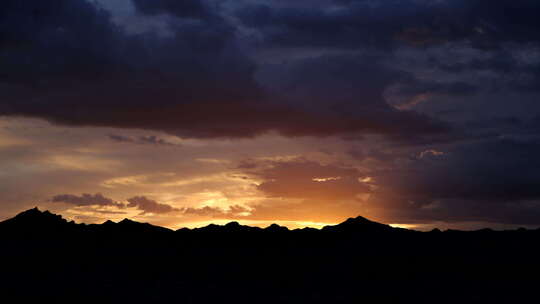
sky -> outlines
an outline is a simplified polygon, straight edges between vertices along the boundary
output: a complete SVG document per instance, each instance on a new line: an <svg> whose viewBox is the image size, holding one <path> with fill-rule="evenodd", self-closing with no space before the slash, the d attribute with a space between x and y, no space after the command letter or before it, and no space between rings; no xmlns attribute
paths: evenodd
<svg viewBox="0 0 540 304"><path fill-rule="evenodd" d="M396 226L425 230L436 227L458 229L540 227L540 18L540 2L533 0L290 0L3 0L0 8L0 220L36 206L56 212L75 222L94 223L127 218L177 229L233 221L263 227L275 222L292 228L334 224L359 215Z"/></svg>

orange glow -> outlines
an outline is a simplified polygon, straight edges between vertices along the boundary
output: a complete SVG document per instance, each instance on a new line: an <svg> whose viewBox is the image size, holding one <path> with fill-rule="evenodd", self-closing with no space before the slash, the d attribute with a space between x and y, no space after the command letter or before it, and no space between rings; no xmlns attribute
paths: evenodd
<svg viewBox="0 0 540 304"><path fill-rule="evenodd" d="M211 224L224 225L232 221L235 221L242 225L252 226L256 227L265 228L273 224L284 226L290 229L299 229L308 227L313 228L320 229L325 226L334 225L338 224L340 222L333 222L325 223L321 222L301 221L284 221L276 220L278 221L238 220L210 220L206 221L200 221L189 223L184 223L172 226L171 228L176 229L184 228L185 227L190 229L204 227Z"/></svg>

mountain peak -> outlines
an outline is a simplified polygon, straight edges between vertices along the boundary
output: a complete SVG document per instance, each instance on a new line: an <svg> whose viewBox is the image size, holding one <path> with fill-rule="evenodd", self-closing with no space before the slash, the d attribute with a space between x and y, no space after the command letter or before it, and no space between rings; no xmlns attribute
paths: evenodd
<svg viewBox="0 0 540 304"><path fill-rule="evenodd" d="M323 227L323 230L330 231L336 231L365 232L384 231L393 229L391 226L372 221L365 218L361 216L358 216L354 218L349 218L345 221L339 224L332 226L327 226Z"/></svg>
<svg viewBox="0 0 540 304"><path fill-rule="evenodd" d="M225 227L234 228L240 227L241 226L238 222L234 221L232 222L230 222L225 225Z"/></svg>
<svg viewBox="0 0 540 304"><path fill-rule="evenodd" d="M45 233L69 231L74 222L69 222L61 216L52 213L48 211L41 211L36 207L22 212L11 218L0 223L2 227L12 227L7 229L13 229L15 234L19 233L29 235L39 235Z"/></svg>
<svg viewBox="0 0 540 304"><path fill-rule="evenodd" d="M67 222L61 215L57 215L50 212L48 210L42 211L37 207L24 211L16 215L13 220L17 221L48 222Z"/></svg>
<svg viewBox="0 0 540 304"><path fill-rule="evenodd" d="M278 232L289 231L289 229L287 227L281 226L277 224L274 223L264 229L265 231L274 232Z"/></svg>
<svg viewBox="0 0 540 304"><path fill-rule="evenodd" d="M348 218L347 220L340 224L340 225L345 224L356 224L354 225L363 224L370 224L377 223L372 221L371 221L361 216L358 216L354 218Z"/></svg>
<svg viewBox="0 0 540 304"><path fill-rule="evenodd" d="M124 218L123 220L118 223L121 224L141 224L137 222L129 219L128 218Z"/></svg>
<svg viewBox="0 0 540 304"><path fill-rule="evenodd" d="M16 217L20 217L33 216L40 215L44 213L45 212L40 211L38 207L34 207L34 208L23 211L16 215Z"/></svg>

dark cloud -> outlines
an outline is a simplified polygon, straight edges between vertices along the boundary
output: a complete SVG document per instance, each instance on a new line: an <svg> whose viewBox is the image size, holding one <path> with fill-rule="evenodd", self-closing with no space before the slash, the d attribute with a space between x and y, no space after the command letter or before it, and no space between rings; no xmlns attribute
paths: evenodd
<svg viewBox="0 0 540 304"><path fill-rule="evenodd" d="M404 28L418 24L425 24L425 20L431 12L421 5L415 5L418 1L414 2L410 1L354 1L356 2L340 3L340 7L323 6L307 7L274 7L270 4L264 5L252 5L239 9L237 15L244 24L261 32L263 41L269 47L313 47L346 48L373 47L384 49L393 48L398 42L396 38Z"/></svg>
<svg viewBox="0 0 540 304"><path fill-rule="evenodd" d="M167 14L171 14L178 17L185 18L204 18L210 16L211 12L206 3L202 0L180 0L182 1L174 0L133 0L133 2L136 7L141 13L150 15Z"/></svg>
<svg viewBox="0 0 540 304"><path fill-rule="evenodd" d="M168 142L164 139L160 138L156 136L142 136L137 139L143 143L145 143L159 145L175 145L173 144Z"/></svg>
<svg viewBox="0 0 540 304"><path fill-rule="evenodd" d="M149 213L160 214L168 213L180 210L178 209L166 204L159 203L144 196L137 196L131 198L127 200L128 202L127 207L132 208L136 208L139 210L143 211L143 214Z"/></svg>
<svg viewBox="0 0 540 304"><path fill-rule="evenodd" d="M160 130L186 137L210 138L219 137L251 137L270 131L276 131L287 136L324 136L363 131L375 133L416 132L440 132L445 130L438 123L414 113L395 111L387 106L381 96L384 86L397 78L399 74L358 57L323 57L295 64L287 88L294 86L289 95L272 89L281 87L282 83L268 85L269 90L263 90L253 77L257 67L242 51L235 28L218 14L202 13L210 8L197 2L149 1L137 1L136 5L144 15L168 11L172 16L167 23L172 35L144 34L130 35L111 21L108 13L85 1L72 2L56 0L51 2L27 1L22 6L12 1L4 2L2 34L15 36L24 41L25 47L14 49L3 47L0 51L3 72L0 115L18 115L44 118L57 123L81 126L106 126ZM412 130L392 127L399 121ZM185 21L191 15L198 16L197 22ZM270 81L277 82L275 75L267 77ZM307 104L313 99L313 107Z"/></svg>
<svg viewBox="0 0 540 304"><path fill-rule="evenodd" d="M27 1L23 4L9 0L3 2L0 27L1 49L0 97L4 101L0 107L0 114L39 117L58 123L73 125L106 126L160 130L186 137L210 138L221 137L251 137L270 131L276 131L287 136L324 136L363 132L384 134L445 133L449 127L436 119L410 111L398 111L388 105L383 97L384 90L396 82L406 83L414 78L411 74L388 66L389 53L380 51L400 43L404 40L418 44L432 44L438 41L464 41L498 43L508 42L521 43L537 41L536 2L524 1L518 5L509 1L490 3L483 1L414 1L410 0L372 1L321 1L317 7L309 8L306 2L291 4L269 2L262 6L236 4L238 18L284 52L293 47L319 48L319 54L329 47L341 49L338 55L306 55L282 65L256 65L244 45L250 38L239 34L240 29L221 6L202 1L134 0L135 7L141 15L163 18L170 34L130 34L112 21L108 12L87 1ZM465 82L417 82L401 93L413 95L413 99L426 92L455 96L474 93L476 86ZM535 89L539 78L537 68L531 68L529 76L515 82L514 89ZM376 55L343 53L349 49L362 50L371 45Z"/></svg>
<svg viewBox="0 0 540 304"><path fill-rule="evenodd" d="M343 54L341 55L324 55L295 61L289 64L276 64L261 71L259 77L269 84L269 90L273 91L276 98L317 119L312 122L307 121L299 123L293 128L284 130L283 134L298 135L303 135L311 133L322 135L335 135L360 132L386 134L444 134L450 131L449 126L442 122L411 111L399 111L388 104L384 97L384 92L387 87L396 82L414 82L414 77L406 72L388 67L384 64L384 57L371 54L355 55ZM324 124L319 123L324 120Z"/></svg>
<svg viewBox="0 0 540 304"><path fill-rule="evenodd" d="M131 143L136 142L136 139L133 138L128 136L119 135L113 134L108 135L108 136L112 141L124 143Z"/></svg>
<svg viewBox="0 0 540 304"><path fill-rule="evenodd" d="M178 146L178 144L172 143L168 141L167 140L154 135L133 137L115 134L111 134L107 136L113 141L121 143L127 143L146 144L164 146Z"/></svg>
<svg viewBox="0 0 540 304"><path fill-rule="evenodd" d="M403 157L400 153L394 153L382 150L376 149L352 149L346 152L353 158L360 161L370 160L374 160L379 162L391 164L398 158Z"/></svg>
<svg viewBox="0 0 540 304"><path fill-rule="evenodd" d="M535 186L539 181L537 171L540 167L540 163L535 155L540 151L540 145L538 139L499 138L458 145L445 151L427 150L419 153L417 157L404 164L389 169L372 172L377 185L381 186L371 202L373 208L377 208L389 218L411 221L447 221L451 222L468 221L489 221L520 224L540 224L540 191Z"/></svg>
<svg viewBox="0 0 540 304"><path fill-rule="evenodd" d="M230 108L229 113L246 106L247 110L262 113L256 101L260 95L258 86L252 78L254 66L240 50L231 28L223 25L222 19L207 18L195 23L172 19L169 25L172 34L166 37L154 34L129 35L112 23L108 14L90 2L56 0L52 1L27 1L23 4L13 1L3 1L1 32L3 36L19 37L23 46L16 49L4 47L0 50L3 74L0 78L2 104L0 108L0 114L40 117L54 122L73 125L111 126L167 130L188 136L225 136L239 129L226 113L219 113L220 110ZM209 123L217 123L216 130L210 131L205 129Z"/></svg>
<svg viewBox="0 0 540 304"><path fill-rule="evenodd" d="M356 1L334 1L335 5L274 7L271 3L247 6L238 9L237 15L248 26L261 32L265 45L279 47L317 47L344 48L375 47L379 49L391 49L403 43L421 47L446 43L452 41L466 41L479 48L496 48L506 42L538 42L540 38L539 31L540 23L536 17L540 5L534 0L517 1L506 0L498 1L472 0L441 1L419 0L401 0L371 1L360 0Z"/></svg>
<svg viewBox="0 0 540 304"><path fill-rule="evenodd" d="M309 217L321 220L325 217L314 216L316 212L327 212L333 215L343 215L347 212L368 215L389 222L409 223L444 222L493 222L509 224L530 225L540 225L540 192L535 185L539 182L538 171L540 164L536 156L540 151L538 136L525 138L505 137L482 140L447 146L445 150L430 149L420 150L414 155L410 154L410 150L390 152L368 150L351 152L358 160L372 162L373 158L382 163L365 173L346 165L334 164L325 165L301 159L275 162L246 162L257 165L240 167L248 174L256 176L264 181L257 187L268 198L284 199L282 201L252 206L250 218L264 219L272 214L283 218L296 219Z"/></svg>
<svg viewBox="0 0 540 304"><path fill-rule="evenodd" d="M471 84L463 82L452 82L448 83L419 81L415 79L411 79L400 84L386 91L386 97L389 103L398 109L405 110L411 109L421 104L442 96L451 97L460 97L473 95L478 91L477 87Z"/></svg>
<svg viewBox="0 0 540 304"><path fill-rule="evenodd" d="M483 87L483 89L495 92L514 91L522 93L539 92L540 76L540 62L538 59L538 44L528 44L521 46L515 45L509 46L505 49L499 49L486 52L472 53L468 56L464 56L452 57L453 54L444 52L439 56L434 56L430 57L429 64L441 70L441 72L459 75L489 74L496 76L489 82L483 82L476 84Z"/></svg>
<svg viewBox="0 0 540 304"><path fill-rule="evenodd" d="M406 95L431 94L439 94L453 96L464 96L472 94L476 92L477 88L471 84L463 82L442 83L440 82L419 82L415 83L412 83L407 86L403 87L400 91L401 94Z"/></svg>
<svg viewBox="0 0 540 304"><path fill-rule="evenodd" d="M99 193L93 195L91 194L83 194L80 196L68 194L62 194L54 196L51 200L53 202L60 202L74 205L79 206L111 206L120 208L124 208L124 205L104 196Z"/></svg>
<svg viewBox="0 0 540 304"><path fill-rule="evenodd" d="M263 181L257 188L271 200L291 199L287 204L271 206L262 204L249 209L255 219L288 212L300 220L300 214L319 219L310 206L320 213L338 209L341 215L358 211L361 204L399 220L441 220L483 220L533 223L538 220L537 160L540 125L538 99L540 84L540 4L533 0L514 1L460 0L372 0L261 1L132 0L137 14L129 18L159 21L165 28L132 33L95 2L58 0L3 0L0 7L0 115L44 118L54 123L73 126L99 126L153 130L190 138L246 138L274 131L285 136L332 136L355 140L355 148L345 148L353 159L367 168L374 182L357 182L368 173L340 163L324 164L300 159L277 162L244 161L236 168ZM130 198L129 206L150 213L179 212L212 216L228 216L246 211L208 207L180 209L142 197ZM66 195L57 196L52 200L79 206L122 206L98 194ZM173 145L164 138L156 136L126 136L111 133L110 141L154 145ZM28 153L26 147L6 149L11 154ZM359 200L357 196L370 196L370 200Z"/></svg>
<svg viewBox="0 0 540 304"><path fill-rule="evenodd" d="M517 67L519 63L509 51L505 50L497 50L497 51L482 53L483 56L475 56L474 52L470 57L452 58L444 57L446 58L430 58L430 63L444 71L455 73L477 71L494 71L502 73L510 73Z"/></svg>
<svg viewBox="0 0 540 304"><path fill-rule="evenodd" d="M434 158L420 158L402 169L383 172L378 177L381 183L405 195L409 194L416 196L422 195L430 198L461 199L488 201L514 201L540 199L540 189L534 186L538 181L537 169L540 168L540 161L535 156L540 150L540 142L510 138L500 138L460 146L453 148L449 151L444 151Z"/></svg>

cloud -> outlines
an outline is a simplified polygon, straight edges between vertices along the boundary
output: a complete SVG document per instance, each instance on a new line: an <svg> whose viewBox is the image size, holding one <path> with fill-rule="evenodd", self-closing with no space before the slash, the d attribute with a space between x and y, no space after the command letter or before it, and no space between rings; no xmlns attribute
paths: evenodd
<svg viewBox="0 0 540 304"><path fill-rule="evenodd" d="M450 222L469 221L489 221L520 224L540 224L540 191L534 186L537 182L537 169L540 165L536 156L540 148L537 140L510 138L497 138L454 146L447 151L426 150L407 162L386 170L376 170L371 172L379 188L371 197L370 206L387 217L404 221L446 221Z"/></svg>
<svg viewBox="0 0 540 304"><path fill-rule="evenodd" d="M129 128L146 131L135 136L134 130L66 129L41 123L37 131L19 129L2 141L3 167L4 205L16 206L23 198L28 205L32 196L45 197L118 181L112 191L126 191L129 184L134 194L170 190L180 185L188 206L196 206L204 189L235 192L235 198L250 208L250 218L301 218L305 215L317 220L373 211L378 216L409 221L449 220L493 220L530 223L536 221L539 197L536 176L538 146L540 69L539 1L429 0L316 0L308 1L258 0L211 1L133 0L126 9L106 11L92 1L38 0L3 0L0 7L0 116L33 117L68 126ZM134 197L131 208L167 213L205 214L224 217L245 213L211 207L180 209L142 197ZM62 195L60 200L72 205L115 206L115 201L93 195ZM241 179L223 179L225 166L206 165L200 160L220 160L240 163L231 174L243 173L242 186L231 186ZM164 149L158 159L141 145L166 146L175 144L166 136L162 132L199 141L186 140L182 149ZM321 158L278 158L284 155L307 155L321 150L332 151ZM31 180L33 194L21 194L16 185ZM211 141L217 138L257 138L251 141ZM96 138L106 139L133 146L102 144ZM211 182L198 177L205 174L216 174ZM262 155L282 161L260 161Z"/></svg>
<svg viewBox="0 0 540 304"><path fill-rule="evenodd" d="M144 34L130 34L114 22L109 12L88 1L25 1L25 5L16 5L14 0L3 1L0 52L3 73L0 77L0 115L40 117L56 123L80 126L106 126L157 130L192 138L223 138L252 137L272 131L288 136L338 136L349 133L401 134L395 138L406 139L417 133L428 134L448 132L449 126L436 118L410 111L399 111L388 105L382 94L388 86L415 78L411 74L388 64L395 54L384 50L394 50L405 41L415 44L440 44L451 41L478 46L483 50L500 50L503 43L538 43L536 14L531 14L538 6L535 1L488 3L483 1L422 1L404 0L375 1L318 1L319 6L311 7L305 2L262 1L263 5L253 5L243 1L219 5L205 1L133 0L138 15L155 17L164 22L171 34L163 36L151 31ZM462 96L475 93L475 85L465 82L417 82L400 92L407 101L399 109L408 109L433 95ZM251 35L244 35L245 26L262 35L264 50L275 49L288 60L282 64L266 64L251 47ZM513 89L537 88L538 68L531 68L528 77L514 77ZM233 22L231 6L244 25ZM339 49L330 54L328 48Z"/></svg>
<svg viewBox="0 0 540 304"><path fill-rule="evenodd" d="M419 195L436 198L480 200L485 201L512 201L536 199L540 199L540 190L533 186L536 182L536 169L539 165L535 155L540 149L540 144L536 141L526 141L515 139L503 139L499 138L455 147L442 157L424 157L412 162L407 166L399 170L382 173L379 177L384 184L395 189L401 193Z"/></svg>
<svg viewBox="0 0 540 304"><path fill-rule="evenodd" d="M491 49L499 47L506 42L538 42L540 38L538 31L540 24L535 16L540 7L536 0L525 0L518 3L508 0L490 2L478 0L432 1L428 0L346 1L337 0L332 4L313 6L308 5L278 6L271 3L253 4L238 8L237 15L245 25L256 30L261 34L263 43L268 47L313 47L346 48L373 47L383 50L391 50L406 42L410 46L423 47L443 44L454 41L466 41L476 48Z"/></svg>
<svg viewBox="0 0 540 304"><path fill-rule="evenodd" d="M80 196L68 194L62 194L54 196L51 201L56 203L60 202L74 205L79 206L111 206L120 208L124 208L124 205L104 196L99 193L93 195L91 194L83 194Z"/></svg>
<svg viewBox="0 0 540 304"><path fill-rule="evenodd" d="M256 100L261 92L253 79L254 64L241 51L231 28L223 25L221 20L206 18L197 23L184 22L179 18L173 18L169 24L172 36L163 37L153 33L134 35L129 34L112 22L109 14L89 1L26 1L22 6L10 0L2 3L1 17L3 21L0 30L3 36L18 37L21 47L16 49L4 47L0 51L2 65L0 79L2 87L0 95L5 102L0 106L0 115L41 117L53 122L69 125L109 126L163 130L188 136L222 136L239 128L231 125L234 119L219 111L229 108L233 111L245 105L257 112ZM223 125L217 135L205 129L211 121Z"/></svg>
<svg viewBox="0 0 540 304"><path fill-rule="evenodd" d="M266 162L264 167L255 171L248 172L264 181L256 187L268 197L292 199L310 199L334 201L343 200L356 200L357 195L363 194L371 192L370 188L358 180L364 176L357 169L333 164L323 165L319 163L299 158L288 161L274 161Z"/></svg>
<svg viewBox="0 0 540 304"><path fill-rule="evenodd" d="M182 18L207 18L211 13L209 8L203 0L184 0L180 1L172 0L133 0L133 3L140 13L149 15L170 14Z"/></svg>
<svg viewBox="0 0 540 304"><path fill-rule="evenodd" d="M172 143L163 138L154 135L134 137L114 134L109 134L108 137L113 141L120 143L128 143L145 144L165 146L178 146L179 144Z"/></svg>
<svg viewBox="0 0 540 304"><path fill-rule="evenodd" d="M129 34L120 26L112 22L108 12L88 1L25 1L25 5L16 5L11 0L3 3L1 33L19 38L21 47L16 49L5 47L1 49L0 97L4 101L0 107L0 115L38 117L60 124L78 126L103 126L157 130L188 138L221 138L250 137L274 131L286 136L328 136L362 132L386 134L405 132L437 133L446 131L445 124L412 112L394 111L381 97L384 87L400 75L378 64L370 64L371 58L344 56L314 58L293 64L287 83L277 81L288 72L278 67L270 72L262 72L271 83L261 84L254 74L262 68L245 52L245 43L237 33L237 27L216 10L221 6L209 6L199 1L134 1L140 13L164 18L171 34L165 36L150 32L145 34ZM393 127L400 121L407 129ZM290 93L282 94L282 87L290 88ZM307 106L311 99L315 102L313 108Z"/></svg>
<svg viewBox="0 0 540 304"><path fill-rule="evenodd" d="M144 196L136 196L127 200L128 202L127 207L132 208L136 208L143 211L143 214L149 213L158 214L171 213L169 212L180 211L178 209L166 204L159 203Z"/></svg>
<svg viewBox="0 0 540 304"><path fill-rule="evenodd" d="M257 188L269 202L260 202L251 206L250 219L264 219L273 218L296 220L309 218L315 221L323 221L352 214L368 216L385 222L408 223L446 222L451 223L476 222L493 222L520 225L540 225L540 193L536 187L538 162L536 156L540 148L537 137L503 137L465 142L439 148L410 148L388 152L375 148L365 151L351 151L360 167L370 167L366 173L348 165L336 163L324 164L304 159L296 159L284 161L262 161L252 160L240 162L238 169L261 180Z"/></svg>
<svg viewBox="0 0 540 304"><path fill-rule="evenodd" d="M226 209L214 207L207 206L198 208L183 208L182 211L185 215L189 215L208 216L219 218L230 218L246 216L250 214L250 209L240 205L233 205Z"/></svg>
<svg viewBox="0 0 540 304"><path fill-rule="evenodd" d="M399 111L388 104L384 97L385 89L396 82L410 82L414 80L413 76L406 72L388 67L384 62L384 58L375 54L342 54L338 55L324 55L297 60L287 64L274 64L261 70L258 77L268 84L268 88L275 95L275 99L294 107L300 113L304 113L305 120L297 116L295 123L289 128L285 125L282 134L294 136L305 135L337 135L352 134L360 132L391 135L401 134L432 135L444 135L450 132L451 127L441 121L410 111Z"/></svg>
<svg viewBox="0 0 540 304"><path fill-rule="evenodd" d="M133 138L128 136L119 135L113 134L108 135L108 136L112 141L124 143L132 143L136 141L137 140Z"/></svg>
<svg viewBox="0 0 540 304"><path fill-rule="evenodd" d="M471 84L463 82L453 82L449 83L433 82L429 82L414 80L409 80L407 82L390 89L387 95L389 103L401 110L409 110L422 103L440 96L460 97L474 95L478 90L478 88Z"/></svg>

